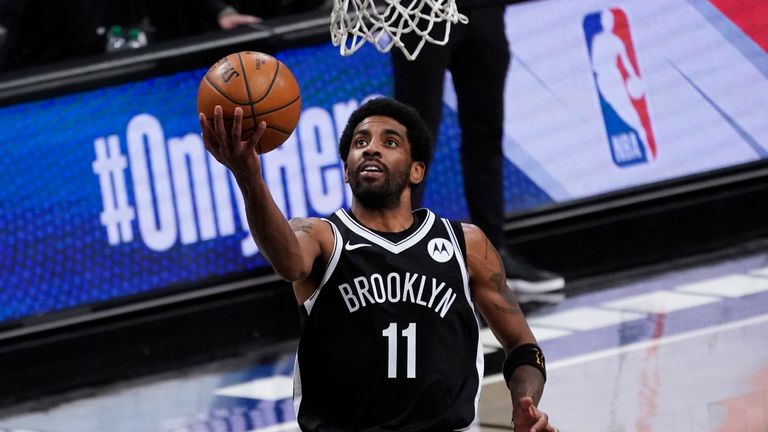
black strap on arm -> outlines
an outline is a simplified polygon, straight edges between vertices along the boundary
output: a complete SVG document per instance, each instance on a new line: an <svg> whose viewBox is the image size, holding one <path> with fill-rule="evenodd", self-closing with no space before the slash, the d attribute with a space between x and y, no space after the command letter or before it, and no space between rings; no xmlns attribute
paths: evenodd
<svg viewBox="0 0 768 432"><path fill-rule="evenodd" d="M517 347L508 353L503 364L503 374L506 382L508 384L514 371L518 366L527 365L537 368L542 374L546 382L546 373L545 358L541 349L537 344L531 343L527 343Z"/></svg>

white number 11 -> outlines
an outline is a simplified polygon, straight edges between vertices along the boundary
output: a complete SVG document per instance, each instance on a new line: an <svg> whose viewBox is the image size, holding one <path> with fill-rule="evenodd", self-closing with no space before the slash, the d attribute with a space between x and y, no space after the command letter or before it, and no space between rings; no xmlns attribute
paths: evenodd
<svg viewBox="0 0 768 432"><path fill-rule="evenodd" d="M397 323L391 323L388 327L382 331L382 335L388 339L388 378L397 378L397 349L398 345L397 336ZM416 323L410 323L408 327L402 331L401 335L407 339L407 378L415 378L416 372L416 361L415 357L416 351Z"/></svg>

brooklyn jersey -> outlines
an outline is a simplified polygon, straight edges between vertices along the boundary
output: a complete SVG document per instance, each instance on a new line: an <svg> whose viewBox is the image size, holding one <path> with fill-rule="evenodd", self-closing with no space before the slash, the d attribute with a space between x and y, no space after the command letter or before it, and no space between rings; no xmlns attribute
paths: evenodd
<svg viewBox="0 0 768 432"><path fill-rule="evenodd" d="M483 367L483 356L479 338L479 326L470 297L464 238L460 224L442 219L427 209L414 211L415 225L399 236L367 229L344 210L339 210L328 219L334 234L334 248L326 269L318 271L319 286L314 293L301 307L305 320L298 350L294 381L294 402L300 427L304 431L450 431L467 429L475 418Z"/></svg>

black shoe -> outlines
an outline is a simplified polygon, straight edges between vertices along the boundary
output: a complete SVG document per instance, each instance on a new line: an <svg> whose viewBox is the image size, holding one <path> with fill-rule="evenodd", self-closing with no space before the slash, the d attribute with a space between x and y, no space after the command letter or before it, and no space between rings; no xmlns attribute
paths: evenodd
<svg viewBox="0 0 768 432"><path fill-rule="evenodd" d="M499 250L503 262L507 278L508 285L518 293L546 293L563 289L565 286L565 281L563 277L553 272L537 268L528 263L520 257L514 256L506 250Z"/></svg>

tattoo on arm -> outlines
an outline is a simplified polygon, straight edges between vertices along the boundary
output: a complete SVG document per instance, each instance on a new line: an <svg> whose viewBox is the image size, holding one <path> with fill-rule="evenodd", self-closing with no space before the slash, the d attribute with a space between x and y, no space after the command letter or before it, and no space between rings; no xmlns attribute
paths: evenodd
<svg viewBox="0 0 768 432"><path fill-rule="evenodd" d="M312 229L313 223L306 219L290 219L289 223L294 232L303 232L308 234Z"/></svg>
<svg viewBox="0 0 768 432"><path fill-rule="evenodd" d="M505 302L505 304L501 305L494 302L494 307L501 312L513 315L518 315L522 313L518 303L518 301L512 289L507 284L503 273L504 265L501 257L498 252L491 248L494 252L498 261L499 271L494 272L489 278L490 282L494 285L497 291ZM490 243L486 238L486 251Z"/></svg>

